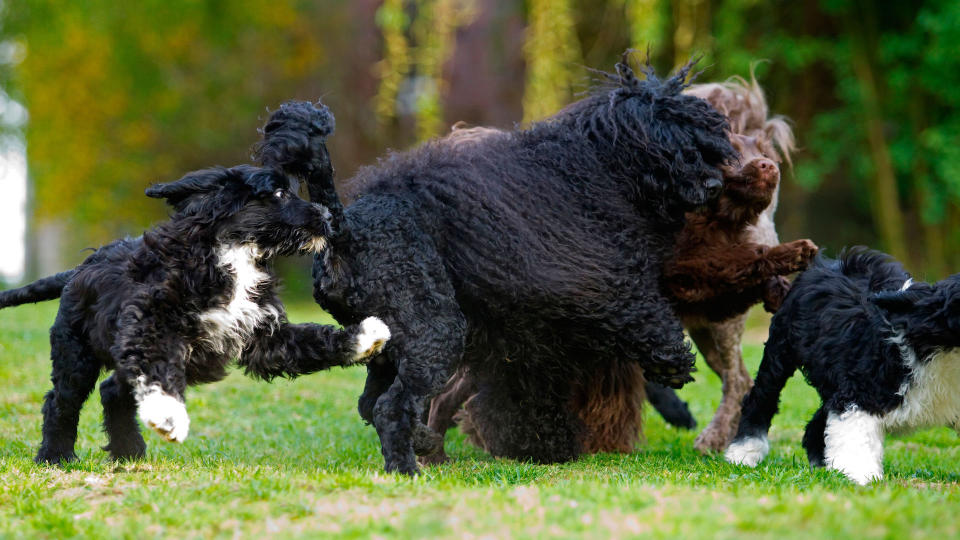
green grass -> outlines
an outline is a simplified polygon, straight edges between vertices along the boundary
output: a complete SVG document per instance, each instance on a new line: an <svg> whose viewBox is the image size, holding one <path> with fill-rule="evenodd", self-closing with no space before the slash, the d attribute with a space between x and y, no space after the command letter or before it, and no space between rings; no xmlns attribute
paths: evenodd
<svg viewBox="0 0 960 540"><path fill-rule="evenodd" d="M31 461L40 438L40 403L49 386L47 330L54 317L56 303L0 310L0 537L96 538L103 537L476 537L501 538L579 537L616 538L639 536L674 538L883 538L958 537L960 454L953 431L937 429L902 438L888 437L885 481L860 489L835 473L809 470L800 443L803 425L818 403L814 392L795 376L785 391L782 409L771 431L772 455L756 470L730 466L717 457L701 457L691 449L695 434L666 427L657 415L646 413L646 444L632 455L591 455L569 465L543 466L493 459L466 444L458 432L448 434L447 448L454 461L411 479L384 474L375 431L361 422L354 407L365 376L362 369L337 370L291 381L260 384L235 373L222 382L189 390L190 436L183 445L166 443L147 431L148 458L118 467L98 448L106 442L99 426L100 408L96 392L82 414L77 461L62 468L37 466ZM698 380L681 391L702 426L708 420L720 396L718 378L701 365ZM324 314L308 305L293 310L296 320L320 319ZM760 360L761 346L749 343L745 353L752 372Z"/></svg>

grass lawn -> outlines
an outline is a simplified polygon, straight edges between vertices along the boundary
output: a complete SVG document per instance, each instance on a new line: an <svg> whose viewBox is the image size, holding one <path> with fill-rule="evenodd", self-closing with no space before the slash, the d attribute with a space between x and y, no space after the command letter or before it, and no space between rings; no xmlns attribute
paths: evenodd
<svg viewBox="0 0 960 540"><path fill-rule="evenodd" d="M337 370L292 381L259 384L234 372L226 381L189 390L190 436L183 445L169 444L147 431L148 457L140 462L117 466L98 448L106 442L99 426L101 412L96 392L84 409L79 430L78 460L64 468L38 467L31 461L40 439L41 396L49 389L48 330L57 303L0 310L0 537L96 538L107 537L429 537L500 538L581 537L614 538L640 536L674 538L956 538L960 533L960 452L954 431L938 429L886 440L886 480L865 488L856 487L835 473L809 470L800 443L803 426L818 404L815 394L798 376L789 382L771 433L772 454L756 471L729 465L716 457L701 457L691 448L695 433L675 430L647 411L646 445L630 455L594 455L565 465L543 466L492 459L466 444L457 431L448 434L447 447L454 463L429 469L415 480L384 474L375 430L361 422L354 408L364 379L364 369ZM681 391L702 426L709 419L720 397L719 380L702 364L696 381ZM744 347L753 373L761 354L762 326L750 334L755 342ZM323 317L318 309L305 305L291 310L296 321Z"/></svg>

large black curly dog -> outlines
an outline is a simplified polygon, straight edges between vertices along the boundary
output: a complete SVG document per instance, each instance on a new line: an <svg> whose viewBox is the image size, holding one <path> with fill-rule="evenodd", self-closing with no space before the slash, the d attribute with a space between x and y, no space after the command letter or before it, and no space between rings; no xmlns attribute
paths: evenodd
<svg viewBox="0 0 960 540"><path fill-rule="evenodd" d="M458 366L467 365L478 381L477 414L493 417L502 428L486 441L493 454L549 462L573 459L580 453L579 420L569 413L570 381L615 359L640 364L649 379L678 387L689 380L694 360L679 321L660 287L661 266L683 224L684 213L715 198L722 189L721 165L735 158L724 117L699 98L682 95L690 65L664 81L648 70L646 80L638 80L624 59L604 86L547 120L521 130L493 134L468 143L443 138L386 158L376 166L362 169L351 182L353 203L343 211L329 199L332 189L328 167L299 161L275 164L306 177L316 196L325 198L341 227L341 238L314 259L315 299L342 323L356 323L363 313L384 319L394 336L382 355L368 365L368 378L358 406L361 416L377 428L387 471L418 472L415 455L438 451L443 439L423 424L425 408ZM271 133L303 132L302 147L310 147L310 105L302 104L279 110L265 130L264 146L270 147Z"/></svg>
<svg viewBox="0 0 960 540"><path fill-rule="evenodd" d="M339 365L352 365L379 351L390 334L382 322L372 317L344 329L314 324L289 324L276 293L277 280L270 266L276 256L321 250L330 234L328 209L296 197L294 180L279 170L242 166L194 171L178 181L150 186L146 195L166 199L176 210L171 219L132 239L118 240L95 251L79 267L14 290L0 292L0 308L61 297L57 318L50 331L53 389L46 395L43 411L43 440L35 460L54 464L73 459L80 410L104 368L116 370L100 387L109 452L115 460L143 456L145 447L136 415L168 440L182 442L188 434L189 420L184 403L186 385L219 381L234 358L251 375L268 380L277 376L293 377Z"/></svg>

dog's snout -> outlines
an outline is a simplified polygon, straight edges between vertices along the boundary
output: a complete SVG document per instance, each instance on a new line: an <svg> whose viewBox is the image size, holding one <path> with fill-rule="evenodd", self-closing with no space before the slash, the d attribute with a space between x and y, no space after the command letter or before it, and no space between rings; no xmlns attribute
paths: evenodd
<svg viewBox="0 0 960 540"><path fill-rule="evenodd" d="M716 178L709 178L705 183L705 187L707 195L710 200L717 198L720 194L722 190L723 186L722 181Z"/></svg>
<svg viewBox="0 0 960 540"><path fill-rule="evenodd" d="M779 179L779 168L775 162L767 158L758 158L749 162L742 170L742 176L750 179L776 183Z"/></svg>

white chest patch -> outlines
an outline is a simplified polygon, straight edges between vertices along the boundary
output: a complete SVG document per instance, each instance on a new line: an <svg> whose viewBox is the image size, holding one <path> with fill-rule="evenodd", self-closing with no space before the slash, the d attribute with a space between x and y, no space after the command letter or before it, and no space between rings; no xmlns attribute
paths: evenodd
<svg viewBox="0 0 960 540"><path fill-rule="evenodd" d="M941 426L960 427L960 349L952 349L939 352L926 363L918 362L912 348L909 353L903 354L910 347L901 345L904 362L912 373L911 380L903 385L900 392L904 397L903 403L897 408L884 415L881 420L885 430L889 432L908 431L925 427Z"/></svg>
<svg viewBox="0 0 960 540"><path fill-rule="evenodd" d="M206 334L203 340L210 350L216 353L232 356L239 355L244 345L256 328L264 324L275 325L279 323L279 312L272 306L262 307L255 302L256 289L271 277L257 267L256 262L261 254L255 245L230 245L221 247L217 253L219 267L234 278L233 290L226 305L206 311L199 316Z"/></svg>

